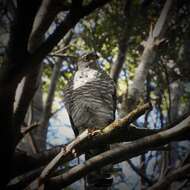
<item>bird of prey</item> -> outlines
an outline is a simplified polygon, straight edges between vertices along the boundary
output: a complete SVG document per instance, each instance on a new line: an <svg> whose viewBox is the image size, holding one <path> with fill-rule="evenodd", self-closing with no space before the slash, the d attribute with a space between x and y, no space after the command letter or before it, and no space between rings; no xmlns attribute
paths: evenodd
<svg viewBox="0 0 190 190"><path fill-rule="evenodd" d="M106 126L115 120L116 100L116 93L114 81L112 80L106 72L101 69L97 62L98 57L96 53L93 52L83 55L78 64L78 69L66 87L63 92L65 106L69 116L72 127L76 136L82 132L86 129L95 128L100 129ZM111 186L113 180L110 174L110 167L105 167L95 172L91 172L87 177L87 189L107 189L108 186ZM85 151L85 156L86 160L109 149L109 145L97 145L97 148L91 150Z"/></svg>

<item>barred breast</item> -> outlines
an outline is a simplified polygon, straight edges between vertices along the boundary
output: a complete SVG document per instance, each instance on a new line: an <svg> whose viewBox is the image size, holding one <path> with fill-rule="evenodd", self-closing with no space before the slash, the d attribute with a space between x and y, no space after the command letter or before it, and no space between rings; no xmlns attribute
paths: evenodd
<svg viewBox="0 0 190 190"><path fill-rule="evenodd" d="M92 127L100 128L104 127L115 119L115 88L114 83L112 80L106 73L91 69L83 71L77 71L72 81L67 89L64 94L65 105L74 125L78 128L80 132L87 128Z"/></svg>

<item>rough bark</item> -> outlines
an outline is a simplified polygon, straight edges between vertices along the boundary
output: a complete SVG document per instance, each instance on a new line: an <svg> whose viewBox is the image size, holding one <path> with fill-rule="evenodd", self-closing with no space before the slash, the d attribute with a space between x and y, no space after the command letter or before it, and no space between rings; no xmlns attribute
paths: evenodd
<svg viewBox="0 0 190 190"><path fill-rule="evenodd" d="M117 131L119 130L121 132L116 132L115 131L113 135L107 135L114 129L113 126L117 126L117 122L113 125L111 125L112 127L109 126L105 128L105 133L107 130L107 133L103 136L98 133L99 135L95 141L92 138L92 141L89 146L93 146L93 141L95 144L100 142L102 138L107 141L104 142L110 143L127 141L133 141L139 138L153 134L159 131L154 129L138 128L134 126L131 126L127 128L125 127L119 127ZM14 171L20 170L20 169L26 172L32 169L32 164L34 164L33 170L37 168L35 167L39 167L43 165L43 160L51 160L60 151L61 147L56 147L58 148L53 148L47 151L41 152L43 153L34 154L29 156L29 155L17 153L14 160L15 166L18 169L14 169ZM190 113L187 113L182 116L176 120L165 127L167 129L173 127L177 125L183 121L188 117ZM132 118L129 114L126 118L126 121L129 122L128 118L130 118L130 122L132 122L139 116L145 112L141 112L144 106L140 109L138 108L134 113L133 111ZM16 163L22 163L24 162L25 163L25 167L20 167L22 166ZM76 139L77 143L80 138ZM88 142L90 142L90 139L88 139ZM24 160L20 159L18 158L23 158ZM136 115L134 118L134 114ZM119 139L114 139L117 138ZM28 159L28 164L27 162ZM29 169L28 167L29 164Z"/></svg>
<svg viewBox="0 0 190 190"><path fill-rule="evenodd" d="M158 132L158 130L144 129L134 127L136 126L125 127L125 125L128 125L141 115L148 109L149 109L149 105L145 103L145 105L139 108L138 108L122 119L114 122L103 129L102 133L97 131L97 133L92 131L91 132L87 130L67 146L65 148L67 151L67 155L69 155L65 158L65 161L69 161L69 160L74 158L74 156L71 150L76 148L77 147L81 147L78 149L78 153L82 154L85 150L86 148L93 147L98 143L104 144L117 142L130 141ZM20 154L15 158L15 165L17 169L13 169L16 171L19 170L20 163L22 163L21 158L19 161L18 156L19 156L23 157L25 163L25 167L22 167L21 170L26 171L24 172L28 171L27 166L28 164L30 169L32 164L34 164L34 168L35 170L37 165L37 167L41 166L41 161L39 161L39 165L38 164L38 159L42 160L43 155L45 156L45 160L47 159L47 155L49 155L52 159L51 155L55 155L58 152L54 150L53 148L51 153L51 151L47 151L41 154L41 153L31 156L27 156L26 154ZM28 157L29 162L27 165L27 157ZM56 150L60 150L61 149L56 149ZM17 162L18 159L18 164L16 164Z"/></svg>
<svg viewBox="0 0 190 190"><path fill-rule="evenodd" d="M87 173L104 166L110 164L115 164L125 160L139 155L151 149L168 143L180 137L186 137L187 138L190 131L190 127L189 118L187 118L187 120L174 127L156 134L148 136L130 143L124 144L117 147L111 150L107 151L92 158L87 161L83 164L78 165L71 169L67 172L59 176L51 178L51 179L46 182L46 188L44 189L50 189L52 188L57 189L65 187L70 184L85 176Z"/></svg>
<svg viewBox="0 0 190 190"><path fill-rule="evenodd" d="M61 164L68 161L74 159L78 155L83 154L86 149L94 147L99 143L111 143L127 141L131 141L135 143L137 139L154 134L160 130L142 129L131 126L127 128L123 126L125 126L124 120L128 124L128 122L133 122L136 117L139 116L139 113L143 114L142 108L137 110L128 116L123 120L119 120L108 126L103 130L103 133L98 132L100 131L85 132L67 146L63 147L65 151L61 151L61 147L54 148L54 149L43 152L44 153L34 154L33 156L29 156L25 154L21 153L17 154L14 161L15 165L15 175L19 175L28 171L34 170L48 163L58 153L62 155ZM186 114L180 118L172 124L166 128L169 129L176 125L180 128L187 125L189 121L189 115ZM50 172L60 163L54 160L53 160L49 166L49 163L47 167ZM183 140L189 133L185 133L175 137L175 140ZM45 180L48 174L45 168L43 175L45 171ZM23 162L26 163L23 168ZM41 181L43 182L43 176ZM120 129L123 128L123 130Z"/></svg>
<svg viewBox="0 0 190 190"><path fill-rule="evenodd" d="M39 1L30 2L18 1L17 14L12 27L12 31L10 37L9 46L7 54L7 62L1 66L0 71L0 126L0 154L3 155L4 161L3 159L0 165L2 177L0 184L0 188L4 188L4 185L8 182L10 174L11 163L14 151L16 144L16 132L14 127L15 121L14 123L14 118L13 107L16 89L18 84L22 78L14 74L19 70L22 64L25 64L25 58L27 57L26 48L26 42L32 27L33 19L39 6ZM28 10L28 12L24 11Z"/></svg>

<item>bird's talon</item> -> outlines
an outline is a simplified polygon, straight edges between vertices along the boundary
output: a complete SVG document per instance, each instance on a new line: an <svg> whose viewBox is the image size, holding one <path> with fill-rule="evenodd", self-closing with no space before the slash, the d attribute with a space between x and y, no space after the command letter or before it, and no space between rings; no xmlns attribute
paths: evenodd
<svg viewBox="0 0 190 190"><path fill-rule="evenodd" d="M96 130L92 132L93 137L94 136L100 134L102 134L102 130L98 129L100 130Z"/></svg>
<svg viewBox="0 0 190 190"><path fill-rule="evenodd" d="M77 158L77 153L76 149L72 149L72 151L71 151L75 158L76 156Z"/></svg>

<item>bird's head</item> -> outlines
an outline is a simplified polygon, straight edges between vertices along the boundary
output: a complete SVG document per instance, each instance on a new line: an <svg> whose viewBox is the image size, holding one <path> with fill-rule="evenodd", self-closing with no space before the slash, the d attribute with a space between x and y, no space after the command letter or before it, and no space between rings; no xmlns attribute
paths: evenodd
<svg viewBox="0 0 190 190"><path fill-rule="evenodd" d="M95 52L91 52L91 53L84 54L80 59L78 63L78 69L82 69L87 68L97 69L98 67L97 63L96 62L98 58L98 56Z"/></svg>

